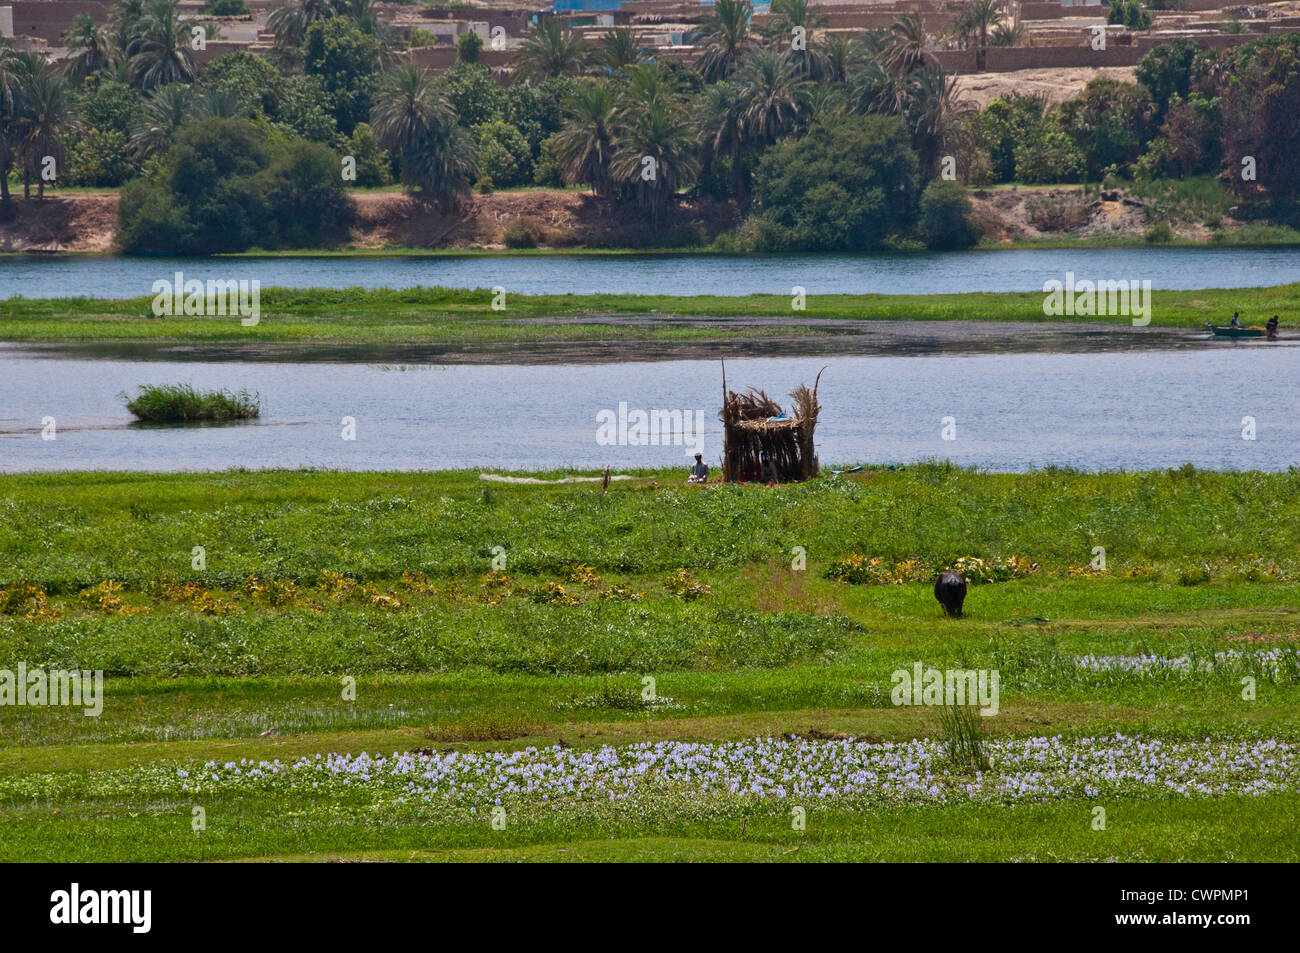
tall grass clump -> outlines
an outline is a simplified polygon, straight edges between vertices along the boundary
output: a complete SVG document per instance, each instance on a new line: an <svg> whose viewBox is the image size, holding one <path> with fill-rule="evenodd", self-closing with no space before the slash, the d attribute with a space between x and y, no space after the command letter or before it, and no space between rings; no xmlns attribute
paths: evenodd
<svg viewBox="0 0 1300 953"><path fill-rule="evenodd" d="M959 771L988 771L991 766L984 744L979 718L973 706L946 704L939 711L941 726L945 736L943 740L944 750L953 769Z"/></svg>
<svg viewBox="0 0 1300 953"><path fill-rule="evenodd" d="M261 398L244 390L238 392L222 391L199 392L188 384L140 385L135 396L127 400L126 408L141 421L161 423L168 422L219 421L257 418L260 414Z"/></svg>

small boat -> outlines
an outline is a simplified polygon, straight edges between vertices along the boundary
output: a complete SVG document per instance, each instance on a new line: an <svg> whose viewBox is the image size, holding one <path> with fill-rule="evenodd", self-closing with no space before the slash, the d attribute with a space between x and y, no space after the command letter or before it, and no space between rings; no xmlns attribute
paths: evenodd
<svg viewBox="0 0 1300 953"><path fill-rule="evenodd" d="M1237 327L1206 324L1215 336L1233 338L1261 338L1266 336L1268 330L1261 326Z"/></svg>

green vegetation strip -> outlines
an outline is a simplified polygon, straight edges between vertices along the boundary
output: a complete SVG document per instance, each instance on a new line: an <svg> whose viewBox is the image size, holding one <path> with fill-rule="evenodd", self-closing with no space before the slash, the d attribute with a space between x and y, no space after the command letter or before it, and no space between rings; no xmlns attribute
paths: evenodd
<svg viewBox="0 0 1300 953"><path fill-rule="evenodd" d="M789 295L708 296L564 295L507 295L505 311L492 310L492 291L427 288L400 290L263 288L259 324L245 327L239 317L155 317L151 298L119 299L66 298L42 299L12 298L0 303L0 340L18 342L136 341L239 344L282 343L470 344L639 340L700 342L767 337L795 327L802 333L818 333L819 319L878 321L902 320L1108 323L1131 328L1129 316L1054 317L1043 314L1043 293L975 293L920 295L809 295L805 311L793 312ZM1153 291L1152 327L1197 328L1240 311L1248 322L1281 313L1285 327L1300 310L1300 283L1267 288ZM710 326L710 318L789 318L789 324ZM823 333L845 333L843 324L821 329ZM558 320L578 317L598 319L580 323ZM680 317L699 321L663 321Z"/></svg>
<svg viewBox="0 0 1300 953"><path fill-rule="evenodd" d="M470 752L794 737L833 745L848 737L881 743L945 735L934 708L894 706L892 673L915 664L1000 671L1000 713L977 723L988 740L1133 736L1173 743L1299 741L1300 474L1199 472L979 474L944 465L923 465L776 488L681 485L678 472L649 472L616 484L486 485L473 473L238 472L170 475L84 473L0 476L0 667L103 668L107 676L101 717L62 707L6 708L0 734L0 857L50 857L51 844L95 846L95 859L210 859L271 856L433 860L591 857L1169 859L1295 859L1295 840L1274 836L1294 794L1191 799L1133 792L1107 797L1108 831L1091 831L1092 802L810 808L807 832L792 832L787 807L724 801L706 810L674 795L576 812L514 811L505 833L478 817L356 792L213 788L185 798L148 785L205 763L419 750ZM962 620L945 620L929 589L929 572L956 563L975 578ZM206 833L190 830L191 807L207 811ZM808 552L805 570L790 568L796 545ZM1095 546L1106 546L1106 570L1091 566ZM495 546L505 547L505 568L491 568ZM204 546L204 568L195 570L193 547Z"/></svg>

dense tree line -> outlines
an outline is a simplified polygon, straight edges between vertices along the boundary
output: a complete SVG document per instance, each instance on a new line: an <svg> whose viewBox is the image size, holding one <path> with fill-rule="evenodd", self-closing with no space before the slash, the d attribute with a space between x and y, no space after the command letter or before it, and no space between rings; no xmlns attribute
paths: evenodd
<svg viewBox="0 0 1300 953"><path fill-rule="evenodd" d="M184 152L199 147L191 126L240 129L254 166L237 173L245 187L258 175L297 181L302 169L329 170L328 192L397 183L446 211L475 190L580 184L659 227L682 197L732 202L745 217L732 242L754 248L869 248L904 240L951 248L975 241L961 184L1067 182L1218 175L1246 202L1277 208L1296 201L1300 94L1300 34L1273 35L1226 51L1202 51L1185 39L1154 49L1139 64L1136 85L1097 78L1075 98L1056 106L1039 97L1010 94L977 111L963 102L935 58L916 14L850 38L818 32L825 18L805 0L773 0L769 22L759 29L746 0L718 0L696 32L697 63L659 62L623 28L590 45L551 18L530 31L514 58L515 80L504 89L479 60L483 44L471 33L460 38L457 62L440 77L400 59L398 37L371 0L288 0L268 20L277 40L271 56L229 53L198 69L193 54L196 27L213 37L215 28L179 17L173 0L115 0L103 27L82 16L67 36L70 57L56 70L36 55L0 46L0 197L7 203L11 173L41 196L47 183L109 187L132 182L129 236L153 235L156 223L208 200L184 193L152 198L150 190L174 188ZM954 45L979 48L1018 41L1001 0L973 0L947 30ZM274 245L297 239L269 219L250 230L235 222L218 236L197 225L184 241ZM355 174L342 180L338 159L350 156Z"/></svg>

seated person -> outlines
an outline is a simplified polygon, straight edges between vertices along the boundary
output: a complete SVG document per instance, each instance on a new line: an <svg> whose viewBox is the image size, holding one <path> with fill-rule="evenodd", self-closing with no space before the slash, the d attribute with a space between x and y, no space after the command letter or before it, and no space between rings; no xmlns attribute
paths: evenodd
<svg viewBox="0 0 1300 953"><path fill-rule="evenodd" d="M695 453L695 462L690 469L688 483L707 483L709 475L709 466L703 462L701 453Z"/></svg>

